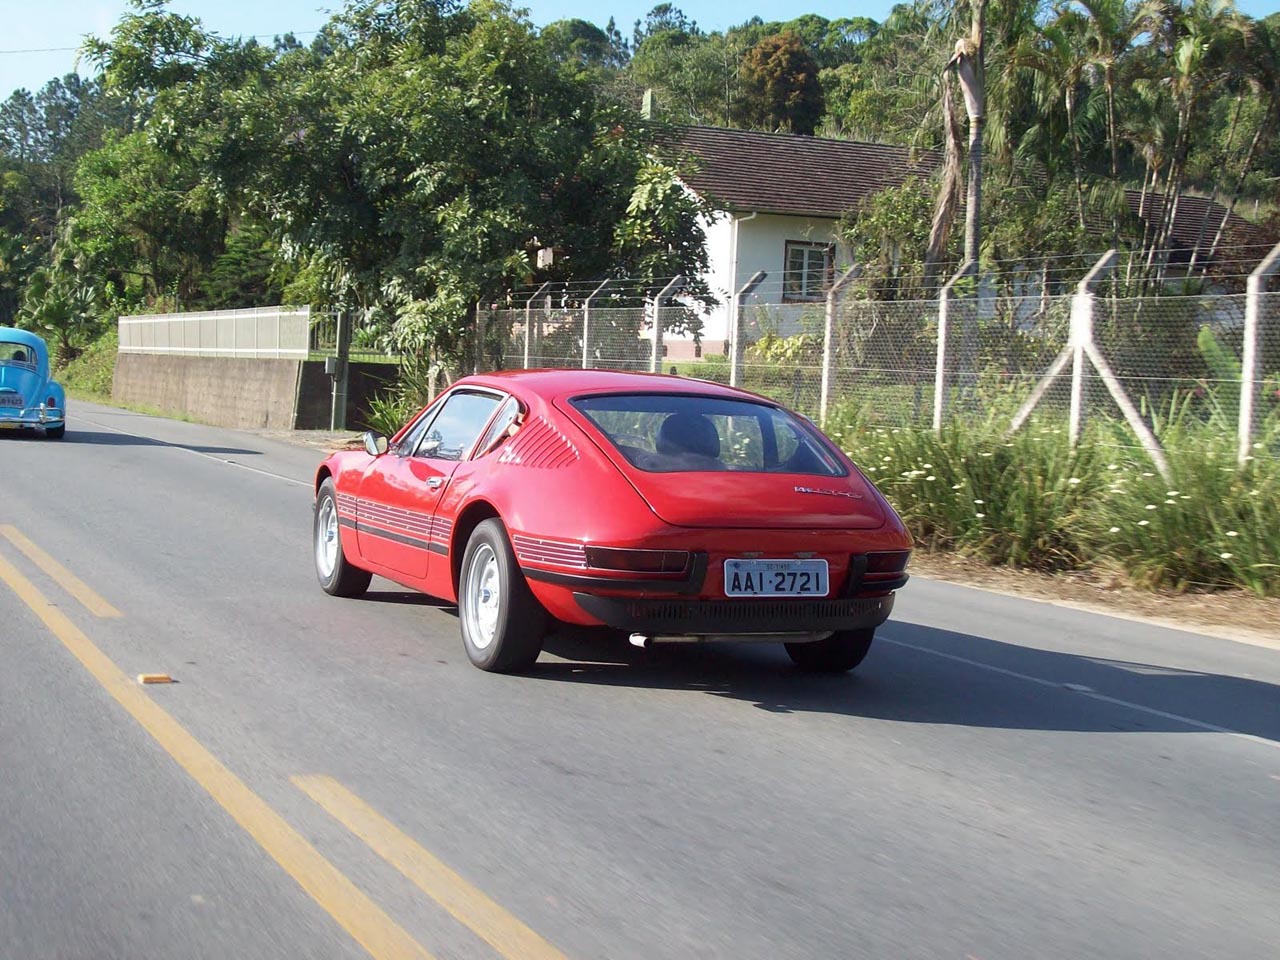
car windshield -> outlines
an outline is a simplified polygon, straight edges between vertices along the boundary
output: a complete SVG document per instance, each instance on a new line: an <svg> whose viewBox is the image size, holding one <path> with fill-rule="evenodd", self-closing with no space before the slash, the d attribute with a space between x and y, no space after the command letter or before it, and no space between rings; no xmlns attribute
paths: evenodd
<svg viewBox="0 0 1280 960"><path fill-rule="evenodd" d="M834 455L797 416L762 403L684 394L617 394L580 397L571 401L608 439L633 466L648 472L732 471L839 476L846 472Z"/></svg>
<svg viewBox="0 0 1280 960"><path fill-rule="evenodd" d="M33 370L36 366L36 359L34 350L26 344L9 341L0 341L0 364L24 366Z"/></svg>

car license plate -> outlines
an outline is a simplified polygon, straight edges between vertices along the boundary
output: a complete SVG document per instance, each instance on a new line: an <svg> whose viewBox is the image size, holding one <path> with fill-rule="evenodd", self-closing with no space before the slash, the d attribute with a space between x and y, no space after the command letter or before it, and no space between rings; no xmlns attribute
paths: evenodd
<svg viewBox="0 0 1280 960"><path fill-rule="evenodd" d="M724 564L724 585L726 597L826 596L828 592L828 565L826 560L815 559L801 560L727 559Z"/></svg>
<svg viewBox="0 0 1280 960"><path fill-rule="evenodd" d="M0 396L0 407L13 407L22 408L24 404L22 396L14 394L5 394Z"/></svg>

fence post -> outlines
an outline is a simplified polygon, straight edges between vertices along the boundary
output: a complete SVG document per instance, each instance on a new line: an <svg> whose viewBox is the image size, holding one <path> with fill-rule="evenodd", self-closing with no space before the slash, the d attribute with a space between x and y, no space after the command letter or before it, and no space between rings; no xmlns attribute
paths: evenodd
<svg viewBox="0 0 1280 960"><path fill-rule="evenodd" d="M530 357L533 302L549 290L552 282L548 281L542 284L532 295L526 303L525 316L523 368L528 369L530 365Z"/></svg>
<svg viewBox="0 0 1280 960"><path fill-rule="evenodd" d="M746 298L767 276L766 271L758 271L734 295L731 303L729 336L730 352L730 386L738 386L742 376L743 355L744 353L741 335L741 317Z"/></svg>
<svg viewBox="0 0 1280 960"><path fill-rule="evenodd" d="M348 389L348 361L350 350L352 331L351 314L345 309L339 311L336 318L336 369L333 386L330 430L343 430L346 426L346 412Z"/></svg>
<svg viewBox="0 0 1280 960"><path fill-rule="evenodd" d="M862 266L856 263L832 285L827 295L824 328L823 353L819 413L819 423L825 425L828 412L831 374L833 362L833 345L835 314L838 299L846 285L856 279L862 272Z"/></svg>
<svg viewBox="0 0 1280 960"><path fill-rule="evenodd" d="M477 302L475 306L475 339L473 365L473 373L482 373L485 363L486 317L482 302Z"/></svg>
<svg viewBox="0 0 1280 960"><path fill-rule="evenodd" d="M1081 435L1084 418L1084 365L1086 357L1086 348L1093 343L1094 330L1093 325L1094 286L1113 270L1119 254L1114 248L1107 251L1078 283L1076 292L1072 297L1070 320L1070 342L1072 354L1072 372L1069 420L1069 443L1072 448L1077 446Z"/></svg>
<svg viewBox="0 0 1280 960"><path fill-rule="evenodd" d="M1257 383L1260 376L1259 344L1261 333L1263 295L1267 290L1269 278L1280 268L1280 244L1277 244L1248 277L1243 340L1240 403L1238 429L1238 465L1243 466L1248 458L1256 423L1255 404Z"/></svg>
<svg viewBox="0 0 1280 960"><path fill-rule="evenodd" d="M682 288L686 279L682 276L675 276L651 301L651 306L653 317L652 351L650 366L650 372L657 373L661 368L663 345L663 336L661 314L662 304Z"/></svg>
<svg viewBox="0 0 1280 960"><path fill-rule="evenodd" d="M610 279L605 279L588 295L583 304L582 360L582 369L589 369L591 365L591 352L592 346L590 341L591 321L591 311L596 300L610 283Z"/></svg>
<svg viewBox="0 0 1280 960"><path fill-rule="evenodd" d="M974 274L977 269L977 261L969 260L964 262L954 275L948 281L939 292L937 341L933 427L934 432L941 430L947 407L949 386L949 379L946 367L949 358L947 354L950 320L950 310L954 295L954 286L961 280Z"/></svg>

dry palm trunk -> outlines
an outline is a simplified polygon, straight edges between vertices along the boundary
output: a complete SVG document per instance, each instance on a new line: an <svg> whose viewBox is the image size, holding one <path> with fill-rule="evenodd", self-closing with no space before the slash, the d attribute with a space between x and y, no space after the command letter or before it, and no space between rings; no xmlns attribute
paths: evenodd
<svg viewBox="0 0 1280 960"><path fill-rule="evenodd" d="M941 183L934 211L924 265L924 286L927 291L935 286L939 267L945 255L946 247L959 205L961 168L960 135L955 115L952 74L949 64L941 76L941 98L944 133L944 154Z"/></svg>

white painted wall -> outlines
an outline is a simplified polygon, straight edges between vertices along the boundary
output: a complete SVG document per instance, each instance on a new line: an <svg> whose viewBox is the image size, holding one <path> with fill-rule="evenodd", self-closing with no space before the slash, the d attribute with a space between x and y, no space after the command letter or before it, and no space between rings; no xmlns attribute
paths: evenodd
<svg viewBox="0 0 1280 960"><path fill-rule="evenodd" d="M739 289L758 271L765 271L767 276L752 299L753 303L782 304L786 241L831 243L836 241L835 231L837 220L833 218L810 218L765 214L734 217L722 213L715 221L702 223L706 237L710 268L703 278L721 302L721 306L705 315L702 339L706 353L718 353L729 332L730 303L734 292ZM837 250L837 267L846 260ZM796 304L797 315L804 305Z"/></svg>

